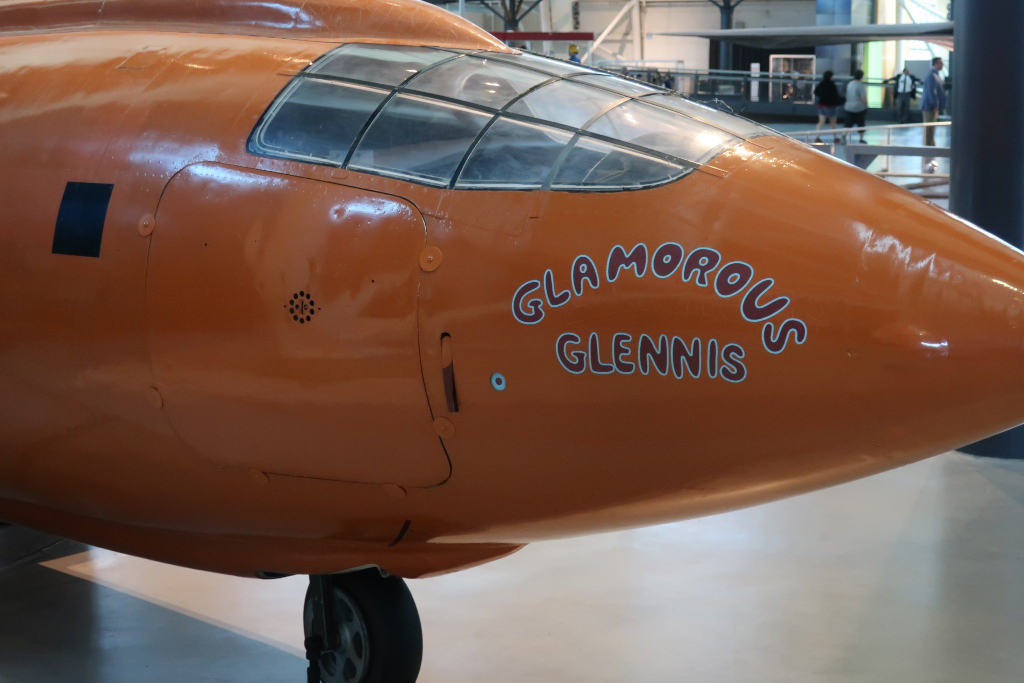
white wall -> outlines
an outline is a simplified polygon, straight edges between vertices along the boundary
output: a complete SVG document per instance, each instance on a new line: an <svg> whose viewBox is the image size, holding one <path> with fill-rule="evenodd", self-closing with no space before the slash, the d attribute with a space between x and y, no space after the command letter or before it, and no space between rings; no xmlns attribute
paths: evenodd
<svg viewBox="0 0 1024 683"><path fill-rule="evenodd" d="M709 42L702 39L659 36L660 32L682 31L719 28L721 20L718 8L705 0L694 2L648 3L643 21L645 37L645 58L652 60L682 60L685 68L706 69L709 63ZM751 28L782 26L814 25L816 17L814 0L747 0L734 11L735 26ZM600 33L624 3L613 0L581 0L581 18L583 30ZM615 57L637 59L630 38L630 22L628 15L598 50L598 58ZM569 0L553 0L556 5L569 5Z"/></svg>
<svg viewBox="0 0 1024 683"><path fill-rule="evenodd" d="M685 68L706 69L709 63L709 45L707 40L659 36L654 34L662 32L720 28L720 14L718 8L706 0L648 0L643 25L645 36L645 58L653 60L683 60ZM816 0L746 0L734 11L735 26L750 28L816 25ZM581 0L581 30L599 35L625 4L627 0ZM597 58L639 59L632 43L631 14L627 13L596 53ZM553 31L572 31L571 0L549 0ZM470 1L466 17L488 30L502 30L502 20ZM528 31L540 31L540 7L527 17L521 28ZM557 45L557 49L564 50L566 45Z"/></svg>

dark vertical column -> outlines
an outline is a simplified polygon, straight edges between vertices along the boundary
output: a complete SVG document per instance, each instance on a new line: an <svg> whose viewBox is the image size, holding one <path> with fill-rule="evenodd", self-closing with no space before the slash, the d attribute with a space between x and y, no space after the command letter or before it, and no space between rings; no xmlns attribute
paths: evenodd
<svg viewBox="0 0 1024 683"><path fill-rule="evenodd" d="M831 69L838 76L843 76L851 73L853 48L850 44L816 47L817 65L818 74ZM816 0L816 22L818 26L840 26L851 25L853 18L853 5L852 0Z"/></svg>
<svg viewBox="0 0 1024 683"><path fill-rule="evenodd" d="M720 25L721 29L726 30L732 29L734 25L733 21L735 9L746 0L707 0L711 3L718 7L720 11L721 21ZM732 43L725 41L718 41L719 47L719 54L718 69L729 70L733 69L733 62L732 57L733 47Z"/></svg>
<svg viewBox="0 0 1024 683"><path fill-rule="evenodd" d="M950 210L1019 248L1024 246L1024 119L1020 116L1024 109L1024 2L1000 0L957 0L954 6L955 48L952 58L955 110L952 127L952 179L950 201ZM1024 428L1016 428L963 449L968 453L993 457L1024 459Z"/></svg>
<svg viewBox="0 0 1024 683"><path fill-rule="evenodd" d="M724 30L733 29L734 6L731 0L722 0L722 5L720 5L721 21L721 28ZM719 41L720 51L719 68L725 70L732 70L732 43L725 41Z"/></svg>

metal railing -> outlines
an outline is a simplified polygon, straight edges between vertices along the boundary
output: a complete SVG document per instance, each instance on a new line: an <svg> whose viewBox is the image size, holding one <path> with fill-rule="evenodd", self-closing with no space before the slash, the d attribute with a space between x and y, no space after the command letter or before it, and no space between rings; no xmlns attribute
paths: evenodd
<svg viewBox="0 0 1024 683"><path fill-rule="evenodd" d="M928 174L920 173L908 173L894 172L880 171L873 174L882 178L920 178L924 177L942 179L949 179L951 174L933 173Z"/></svg>
<svg viewBox="0 0 1024 683"><path fill-rule="evenodd" d="M675 67L667 62L664 67L660 64L622 60L600 60L598 66L609 71L618 72L638 80L669 87L687 96L699 98L717 98L736 101L802 105L813 105L815 101L813 91L822 76L813 74L767 72L754 73L744 70L691 69ZM883 89L882 103L884 108L891 107L895 92L894 84L865 77L864 82L867 87ZM841 93L845 91L846 84L853 78L848 75L837 75L834 80Z"/></svg>
<svg viewBox="0 0 1024 683"><path fill-rule="evenodd" d="M930 123L896 124L845 128L827 128L781 133L792 138L811 144L808 140L812 136L819 140L832 136L833 143L819 143L811 145L820 148L824 147L828 153L842 158L851 163L855 163L858 157L885 157L885 162L882 169L872 173L883 178L928 178L930 183L935 180L949 180L949 174L937 173L935 166L918 173L889 171L894 156L905 157L920 157L930 161L939 156L949 157L951 147L943 146L911 145L904 142L893 142L893 132L910 129L947 128L951 126L950 120ZM856 133L863 135L869 132L885 132L884 142L877 139L863 143L849 141L847 136Z"/></svg>
<svg viewBox="0 0 1024 683"><path fill-rule="evenodd" d="M798 139L803 139L812 136L831 135L844 136L850 133L858 133L880 131L886 131L886 143L873 142L868 144L885 144L890 146L893 144L892 135L893 131L898 130L919 128L923 129L931 127L938 128L951 127L952 121L938 121L940 122L924 123L892 124L848 128L838 127L834 129L829 127L795 132L783 132L784 135Z"/></svg>

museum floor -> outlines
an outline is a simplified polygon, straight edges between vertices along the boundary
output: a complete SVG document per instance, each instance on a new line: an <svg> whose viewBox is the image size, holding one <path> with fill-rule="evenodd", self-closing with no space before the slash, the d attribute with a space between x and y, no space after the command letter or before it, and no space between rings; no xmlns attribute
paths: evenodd
<svg viewBox="0 0 1024 683"><path fill-rule="evenodd" d="M647 529L531 546L506 560L455 575L411 583L426 628L422 683L586 682L867 683L1004 683L1024 678L1024 464L950 454L838 488L727 515ZM299 613L306 582L302 577L266 582L209 575L95 550L10 527L0 529L0 683L68 683L304 682Z"/></svg>

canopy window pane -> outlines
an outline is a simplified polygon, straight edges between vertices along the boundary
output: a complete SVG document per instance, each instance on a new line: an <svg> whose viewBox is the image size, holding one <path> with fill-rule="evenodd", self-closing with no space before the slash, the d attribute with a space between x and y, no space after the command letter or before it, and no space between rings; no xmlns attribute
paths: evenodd
<svg viewBox="0 0 1024 683"><path fill-rule="evenodd" d="M649 101L687 115L704 121L711 125L731 133L739 137L747 139L768 134L774 134L771 130L746 119L685 99L681 96L669 94L659 94L645 97L643 101Z"/></svg>
<svg viewBox="0 0 1024 683"><path fill-rule="evenodd" d="M510 54L495 55L495 59L539 70L554 76L565 76L575 74L595 73L594 71L571 62L542 57L528 53L523 53L518 55Z"/></svg>
<svg viewBox="0 0 1024 683"><path fill-rule="evenodd" d="M315 66L312 71L316 73L359 80L392 86L396 86L437 62L454 57L452 53L431 48L358 44L349 44L334 52L329 58Z"/></svg>
<svg viewBox="0 0 1024 683"><path fill-rule="evenodd" d="M590 127L589 131L680 158L696 163L703 163L709 160L726 144L736 144L739 140L721 130L684 116L634 99L610 111Z"/></svg>
<svg viewBox="0 0 1024 683"><path fill-rule="evenodd" d="M490 115L448 103L407 95L399 95L394 98L375 119L360 143L349 164L350 168L367 170L437 185L449 183L460 162L486 123L491 119Z"/></svg>
<svg viewBox="0 0 1024 683"><path fill-rule="evenodd" d="M529 94L509 108L509 112L557 123L576 128L581 128L596 115L623 100L622 96L570 81L564 80L544 86Z"/></svg>
<svg viewBox="0 0 1024 683"><path fill-rule="evenodd" d="M408 84L409 88L421 92L443 96L470 103L500 109L511 100L532 87L550 78L545 74L518 68L492 59L479 59L467 56L441 65L418 76Z"/></svg>
<svg viewBox="0 0 1024 683"><path fill-rule="evenodd" d="M624 79L609 75L593 73L572 78L575 81L582 82L598 86L626 96L637 96L652 93L662 92L659 89L637 82Z"/></svg>
<svg viewBox="0 0 1024 683"><path fill-rule="evenodd" d="M300 79L260 132L257 142L259 147L270 153L340 163L345 160L359 132L388 93L381 90L314 79Z"/></svg>
<svg viewBox="0 0 1024 683"><path fill-rule="evenodd" d="M501 118L490 127L472 153L456 184L457 188L493 187L539 188L543 186L563 149L572 139L572 134L556 129Z"/></svg>
<svg viewBox="0 0 1024 683"><path fill-rule="evenodd" d="M346 167L433 186L472 189L539 189L547 187L599 191L634 189L662 184L681 177L743 138L771 133L765 128L647 85L539 55L452 50L426 47L350 43L331 52L290 82L254 131L249 144L253 153Z"/></svg>
<svg viewBox="0 0 1024 683"><path fill-rule="evenodd" d="M686 168L603 142L585 138L580 138L559 169L552 185L553 189L634 189L663 183L686 174Z"/></svg>

